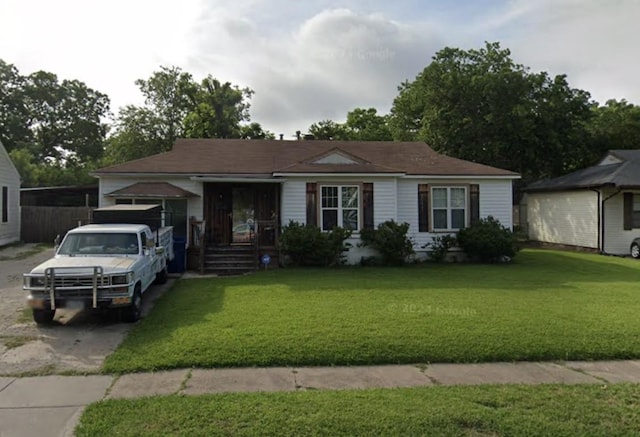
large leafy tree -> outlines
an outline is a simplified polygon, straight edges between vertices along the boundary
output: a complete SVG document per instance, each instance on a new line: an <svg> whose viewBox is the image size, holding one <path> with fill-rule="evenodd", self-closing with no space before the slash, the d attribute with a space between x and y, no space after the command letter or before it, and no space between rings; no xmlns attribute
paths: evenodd
<svg viewBox="0 0 640 437"><path fill-rule="evenodd" d="M228 82L222 83L210 75L198 84L189 73L183 72L179 67L161 67L160 71L155 71L149 79L135 81L145 98L145 105L141 107L130 105L123 108L116 119L113 132L108 141L105 164L113 164L143 157L170 150L176 139L181 137L194 138L249 138L254 139L273 138L273 134L262 129L259 123L241 124L249 121L249 100L253 94L252 90L235 86Z"/></svg>
<svg viewBox="0 0 640 437"><path fill-rule="evenodd" d="M345 128L343 124L330 120L321 120L321 121L311 124L308 129L308 133L312 135L315 139L322 140L343 140L347 139Z"/></svg>
<svg viewBox="0 0 640 437"><path fill-rule="evenodd" d="M315 139L328 140L378 141L385 141L392 140L392 136L389 127L389 115L378 115L376 108L356 108L347 113L346 121L343 123L338 123L331 120L323 120L313 124L309 127L308 132L313 135Z"/></svg>
<svg viewBox="0 0 640 437"><path fill-rule="evenodd" d="M509 49L502 49L498 43L487 43L484 48L467 51L455 48L445 48L437 53L430 64L411 82L405 82L399 88L399 95L394 101L389 124L395 140L423 140L439 151L461 158L514 170L521 173L525 181L562 174L585 165L584 152L590 148L585 128L592 115L590 97L586 91L570 88L564 75L551 77L545 72L533 73L526 67L512 61Z"/></svg>
<svg viewBox="0 0 640 437"><path fill-rule="evenodd" d="M209 76L200 83L196 98L197 104L184 120L185 131L186 137L199 138L237 138L241 137L240 122L250 121L249 110L250 106L249 101L254 92L248 88L241 89L228 82L222 83L213 77Z"/></svg>
<svg viewBox="0 0 640 437"><path fill-rule="evenodd" d="M43 71L38 71L26 76L21 75L15 66L0 60L0 138L5 146L16 160L24 165L20 167L23 186L49 185L68 180L64 173L86 176L87 171L102 157L107 126L102 122L109 113L109 100L106 95L87 87L84 83L77 80L59 80L55 74ZM40 168L39 172L29 171L34 167Z"/></svg>
<svg viewBox="0 0 640 437"><path fill-rule="evenodd" d="M619 101L615 100L608 100L605 105L594 106L593 109L594 116L589 125L588 130L593 142L592 154L591 159L594 162L603 156L607 150L614 149L635 149L640 147L640 106L632 104L623 99Z"/></svg>

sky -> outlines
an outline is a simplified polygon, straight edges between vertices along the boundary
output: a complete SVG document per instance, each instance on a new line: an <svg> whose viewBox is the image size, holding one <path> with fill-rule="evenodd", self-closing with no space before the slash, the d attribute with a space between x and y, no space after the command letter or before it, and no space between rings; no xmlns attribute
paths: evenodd
<svg viewBox="0 0 640 437"><path fill-rule="evenodd" d="M368 0L304 0L1 0L0 5L0 59L17 67L23 76L42 69L57 74L59 79L77 79L110 97L112 113L127 104L143 105L143 98L134 80L149 77L162 66L178 66L199 81L208 75L256 91L251 101L251 120L290 140L298 129L304 133L312 123L327 119L342 122L351 109L375 107L380 113L388 113L400 83L413 79L428 65L433 55L443 47L482 48L485 42L499 41L503 48L510 48L514 60L535 72L545 71L552 75L566 74L570 85L590 92L593 100L602 103L613 98L640 104L640 0Z"/></svg>

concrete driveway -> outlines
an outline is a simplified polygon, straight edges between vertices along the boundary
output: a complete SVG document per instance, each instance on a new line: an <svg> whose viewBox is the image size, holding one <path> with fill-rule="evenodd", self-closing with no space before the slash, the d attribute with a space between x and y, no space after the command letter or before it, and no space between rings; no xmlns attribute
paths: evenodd
<svg viewBox="0 0 640 437"><path fill-rule="evenodd" d="M39 326L34 323L26 306L25 293L22 289L22 274L30 270L53 255L53 249L47 249L24 258L24 254L34 250L35 245L23 245L16 247L11 247L0 250L0 375L40 375L60 373L91 373L99 371L105 358L119 345L133 325L119 322L116 317L105 317L95 313L60 310L56 312L55 324L48 326ZM174 281L170 280L166 285L152 287L145 293L143 315L149 312L154 300L170 287Z"/></svg>

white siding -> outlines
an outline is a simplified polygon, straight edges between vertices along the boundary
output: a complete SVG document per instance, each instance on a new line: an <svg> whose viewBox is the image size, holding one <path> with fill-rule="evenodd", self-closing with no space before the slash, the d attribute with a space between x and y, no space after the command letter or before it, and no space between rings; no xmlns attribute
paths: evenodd
<svg viewBox="0 0 640 437"><path fill-rule="evenodd" d="M5 224L0 220L0 245L4 245L20 240L20 176L1 142L0 144L0 200L2 195L2 187L7 187L7 191L8 197L7 201L8 211L8 220ZM2 203L0 203L0 219L2 216Z"/></svg>
<svg viewBox="0 0 640 437"><path fill-rule="evenodd" d="M398 221L398 191L396 179L385 178L387 179L377 179L369 182L373 182L374 208L374 226L389 220Z"/></svg>
<svg viewBox="0 0 640 437"><path fill-rule="evenodd" d="M479 181L479 195L480 217L483 218L490 216L497 220L504 226L510 229L513 227L512 182L499 180L497 181Z"/></svg>
<svg viewBox="0 0 640 437"><path fill-rule="evenodd" d="M614 192L611 191L603 193L603 199L607 199L604 203L604 252L609 254L620 255L628 255L631 243L634 238L640 237L640 229L626 230L623 229L623 193L618 193L609 198ZM640 194L639 191L634 193Z"/></svg>
<svg viewBox="0 0 640 437"><path fill-rule="evenodd" d="M543 193L531 193L527 195L527 207L528 229L529 238L535 241L571 245L598 249L598 196L596 192L585 190L580 191L574 191Z"/></svg>
<svg viewBox="0 0 640 437"><path fill-rule="evenodd" d="M280 216L282 225L288 224L291 220L302 224L306 224L306 180L288 180L282 184L281 209Z"/></svg>
<svg viewBox="0 0 640 437"><path fill-rule="evenodd" d="M409 238L414 242L414 250L420 251L424 245L431 241L431 234L418 232L418 184L427 182L404 179L398 181L398 193L397 197L398 209L398 217L397 221L401 223L408 223L410 226L408 234Z"/></svg>
<svg viewBox="0 0 640 437"><path fill-rule="evenodd" d="M439 179L435 180L429 179L420 180L410 179L403 179L398 182L398 221L410 223L409 236L414 243L414 249L417 253L418 258L422 259L426 257L427 250L426 245L432 242L432 237L439 234L423 232L418 232L418 184L441 185L464 185L479 184L480 217L494 216L504 226L511 229L513 225L512 212L512 180L506 180L447 180Z"/></svg>

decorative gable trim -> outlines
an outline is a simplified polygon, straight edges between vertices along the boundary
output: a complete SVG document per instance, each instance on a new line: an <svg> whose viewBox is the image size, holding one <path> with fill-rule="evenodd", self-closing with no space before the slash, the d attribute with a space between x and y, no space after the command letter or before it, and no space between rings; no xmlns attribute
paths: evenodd
<svg viewBox="0 0 640 437"><path fill-rule="evenodd" d="M597 165L600 166L613 164L617 164L623 162L623 160L617 157L612 154L609 154L601 160Z"/></svg>
<svg viewBox="0 0 640 437"><path fill-rule="evenodd" d="M335 148L319 156L312 158L305 162L312 164L316 164L320 165L325 164L334 165L336 164L341 165L368 164L369 162L358 157L348 153L340 149Z"/></svg>

